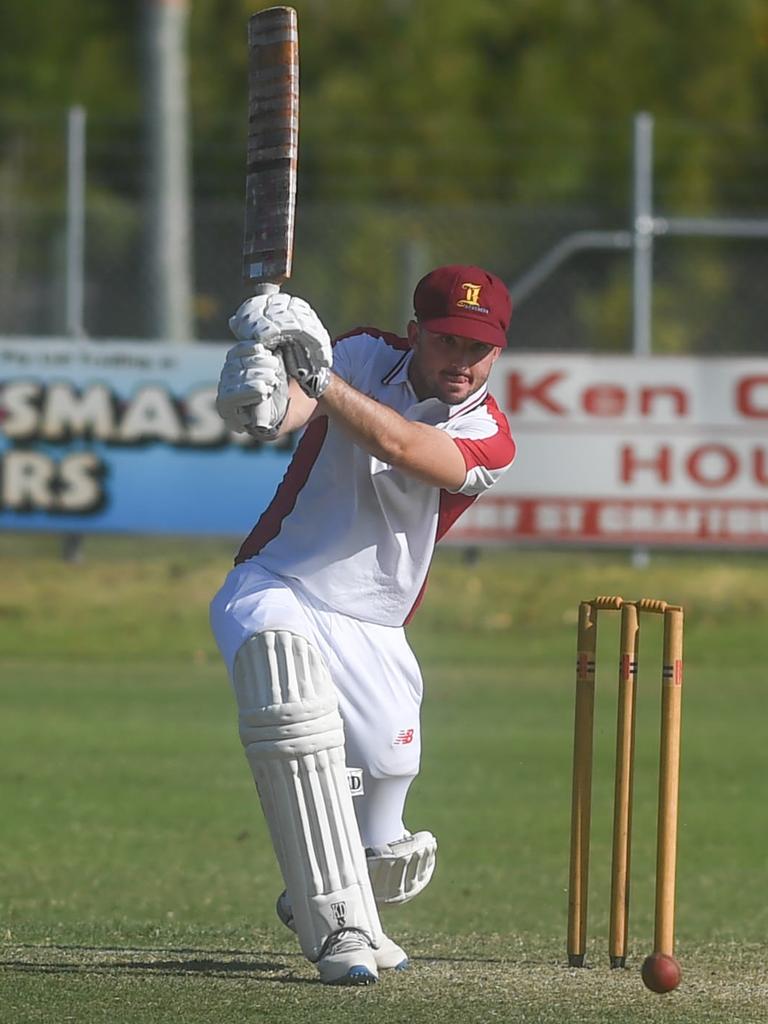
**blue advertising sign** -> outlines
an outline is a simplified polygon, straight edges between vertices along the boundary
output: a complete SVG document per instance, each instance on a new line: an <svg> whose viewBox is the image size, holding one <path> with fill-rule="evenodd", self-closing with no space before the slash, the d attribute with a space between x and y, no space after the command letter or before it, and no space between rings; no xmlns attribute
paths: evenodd
<svg viewBox="0 0 768 1024"><path fill-rule="evenodd" d="M230 434L215 410L216 385L226 346L213 343L167 343L23 338L0 341L0 528L74 532L127 532L243 535L248 532L270 500L289 463L294 438L264 445L245 435Z"/></svg>

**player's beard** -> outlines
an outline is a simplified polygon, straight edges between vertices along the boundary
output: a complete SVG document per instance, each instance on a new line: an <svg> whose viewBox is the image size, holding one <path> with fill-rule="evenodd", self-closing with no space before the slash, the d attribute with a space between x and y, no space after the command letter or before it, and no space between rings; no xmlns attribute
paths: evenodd
<svg viewBox="0 0 768 1024"><path fill-rule="evenodd" d="M435 398L451 406L461 404L482 387L486 379L478 379L475 374L458 369L451 371L446 368L426 373L420 363L417 352L415 350L410 373L411 383L419 399Z"/></svg>

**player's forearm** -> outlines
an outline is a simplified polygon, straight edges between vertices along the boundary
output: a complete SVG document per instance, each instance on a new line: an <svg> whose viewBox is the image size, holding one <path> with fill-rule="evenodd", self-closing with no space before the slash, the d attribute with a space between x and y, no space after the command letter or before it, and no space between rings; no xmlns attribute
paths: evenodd
<svg viewBox="0 0 768 1024"><path fill-rule="evenodd" d="M358 391L333 373L330 384L319 400L320 410L335 419L358 444L371 454L383 461L390 462L406 444L405 429L409 424L399 414Z"/></svg>
<svg viewBox="0 0 768 1024"><path fill-rule="evenodd" d="M278 438L301 428L310 420L317 407L317 401L304 394L294 380L289 380L289 405L284 419L276 436Z"/></svg>
<svg viewBox="0 0 768 1024"><path fill-rule="evenodd" d="M427 482L441 487L458 488L465 478L466 469L460 452L450 437L437 428L408 420L389 407L372 399L358 391L333 373L330 384L318 402L318 410L335 420L367 452L383 462L410 473Z"/></svg>

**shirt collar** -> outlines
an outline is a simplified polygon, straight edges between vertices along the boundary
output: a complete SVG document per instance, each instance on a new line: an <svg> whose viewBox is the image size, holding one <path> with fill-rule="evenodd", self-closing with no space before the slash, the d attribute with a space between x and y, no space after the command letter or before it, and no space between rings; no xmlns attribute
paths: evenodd
<svg viewBox="0 0 768 1024"><path fill-rule="evenodd" d="M487 382L482 385L480 389L472 394L463 402L457 405L450 405L435 398L430 398L420 401L417 397L410 381L408 372L413 354L411 349L400 360L384 379L384 383L388 385L404 385L413 399L415 408L439 414L439 419L443 421L454 418L480 405L485 401L488 391Z"/></svg>
<svg viewBox="0 0 768 1024"><path fill-rule="evenodd" d="M410 382L408 376L408 371L413 353L411 349L400 354L398 360L382 379L382 383L386 385L399 385L405 383L410 386Z"/></svg>

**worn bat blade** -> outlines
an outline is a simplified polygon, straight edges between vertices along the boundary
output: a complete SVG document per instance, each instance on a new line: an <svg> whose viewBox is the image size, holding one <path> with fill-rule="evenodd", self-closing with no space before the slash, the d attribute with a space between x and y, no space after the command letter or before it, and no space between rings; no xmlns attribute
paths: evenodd
<svg viewBox="0 0 768 1024"><path fill-rule="evenodd" d="M243 251L243 276L246 282L253 284L273 283L279 286L290 276L292 263L298 147L299 69L297 17L294 8L278 6L253 14L248 23L249 67L249 124L247 152L245 219Z"/></svg>

